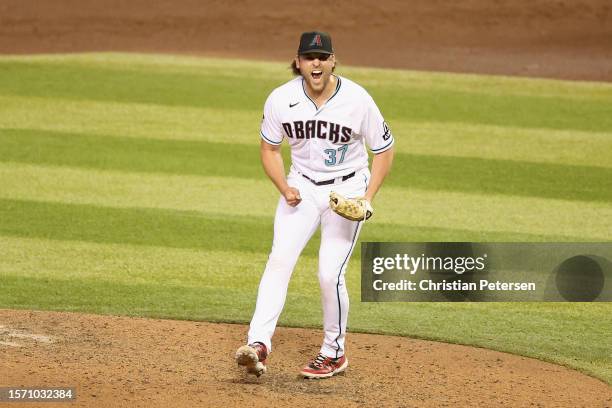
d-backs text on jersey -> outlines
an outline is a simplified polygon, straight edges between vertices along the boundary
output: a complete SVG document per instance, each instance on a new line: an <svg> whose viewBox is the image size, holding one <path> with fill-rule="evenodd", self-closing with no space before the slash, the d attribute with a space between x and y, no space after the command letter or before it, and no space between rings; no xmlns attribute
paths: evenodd
<svg viewBox="0 0 612 408"><path fill-rule="evenodd" d="M316 138L323 139L327 139L333 143L346 143L350 141L352 130L351 128L330 122L319 120L310 120L306 121L298 121L282 123L283 128L286 134L289 138L304 139L312 139Z"/></svg>

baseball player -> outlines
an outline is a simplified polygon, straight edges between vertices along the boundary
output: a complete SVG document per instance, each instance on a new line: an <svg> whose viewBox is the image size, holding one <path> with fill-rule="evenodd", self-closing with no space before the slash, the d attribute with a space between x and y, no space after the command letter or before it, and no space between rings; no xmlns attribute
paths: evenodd
<svg viewBox="0 0 612 408"><path fill-rule="evenodd" d="M246 367L247 372L259 376L266 372L266 358L272 350L271 338L284 305L289 281L298 257L317 228L321 225L321 239L318 270L323 311L323 343L317 356L301 370L301 375L308 378L330 377L347 369L348 361L344 351L349 303L344 274L363 222L347 220L329 209L330 192L335 192L349 198L364 197L369 208L392 164L394 139L373 99L362 87L346 78L333 74L336 62L330 36L322 32L306 32L301 35L298 51L292 65L296 78L273 90L265 103L261 129L261 160L265 171L281 194L275 216L273 245L259 287L255 311L248 332L247 344L236 351L237 364ZM290 144L292 163L289 174L285 176L280 146L284 138ZM368 167L367 146L374 155L371 174Z"/></svg>

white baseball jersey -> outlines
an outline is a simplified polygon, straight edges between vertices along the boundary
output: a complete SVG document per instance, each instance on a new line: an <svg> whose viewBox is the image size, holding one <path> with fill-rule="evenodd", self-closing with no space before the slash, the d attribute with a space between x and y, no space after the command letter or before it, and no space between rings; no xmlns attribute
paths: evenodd
<svg viewBox="0 0 612 408"><path fill-rule="evenodd" d="M334 93L323 106L318 108L314 102L306 93L304 79L299 76L272 91L265 104L261 128L261 136L268 144L279 145L285 137L290 143L293 169L316 181L321 181L343 176L368 167L368 157L366 144L375 155L387 150L394 144L394 139L377 106L367 91L354 82L343 77L337 76L337 85Z"/></svg>

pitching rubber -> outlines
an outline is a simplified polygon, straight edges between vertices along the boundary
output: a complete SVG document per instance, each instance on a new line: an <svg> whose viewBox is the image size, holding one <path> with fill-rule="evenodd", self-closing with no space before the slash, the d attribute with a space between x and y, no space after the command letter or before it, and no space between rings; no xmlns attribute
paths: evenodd
<svg viewBox="0 0 612 408"><path fill-rule="evenodd" d="M259 360L256 350L251 347L247 345L239 347L236 353L235 357L236 361L239 366L245 366L247 373L257 375L255 376L259 377L267 371L266 366L261 362Z"/></svg>

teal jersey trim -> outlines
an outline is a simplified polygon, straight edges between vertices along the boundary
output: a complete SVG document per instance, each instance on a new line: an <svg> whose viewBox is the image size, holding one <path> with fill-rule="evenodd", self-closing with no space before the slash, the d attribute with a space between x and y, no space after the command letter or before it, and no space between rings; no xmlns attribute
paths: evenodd
<svg viewBox="0 0 612 408"><path fill-rule="evenodd" d="M337 79L337 83L336 88L333 94L332 95L326 102L327 104L333 98L334 98L339 91L341 86L341 78L334 75ZM304 79L302 76L302 88L305 95L310 101L314 106L317 111L319 108L314 101L310 98L305 89Z"/></svg>
<svg viewBox="0 0 612 408"><path fill-rule="evenodd" d="M268 143L274 145L279 145L283 142L275 142L266 137L264 133L261 131L260 130L260 134L263 139Z"/></svg>
<svg viewBox="0 0 612 408"><path fill-rule="evenodd" d="M381 148L377 149L371 149L371 151L375 154L381 153L389 147L394 143L394 139L392 137L390 141L388 144Z"/></svg>

